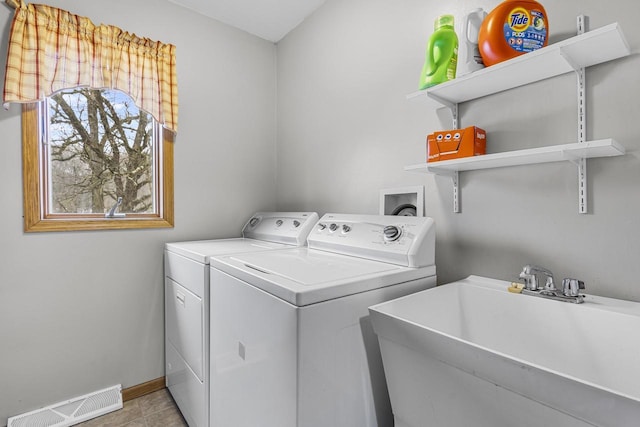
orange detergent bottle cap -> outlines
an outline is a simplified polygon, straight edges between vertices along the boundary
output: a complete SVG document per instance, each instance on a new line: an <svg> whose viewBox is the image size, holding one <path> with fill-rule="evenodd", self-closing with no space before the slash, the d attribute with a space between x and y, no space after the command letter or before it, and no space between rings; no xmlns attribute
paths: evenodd
<svg viewBox="0 0 640 427"><path fill-rule="evenodd" d="M546 11L540 3L534 0L505 0L487 15L482 24L478 35L479 49L484 65L490 66L548 45L549 26Z"/></svg>

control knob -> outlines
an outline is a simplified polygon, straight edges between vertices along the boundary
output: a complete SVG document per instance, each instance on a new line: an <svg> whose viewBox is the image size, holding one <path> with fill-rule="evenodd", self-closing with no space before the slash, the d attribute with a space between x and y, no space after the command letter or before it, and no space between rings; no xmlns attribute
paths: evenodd
<svg viewBox="0 0 640 427"><path fill-rule="evenodd" d="M259 218L255 217L254 217L250 220L249 224L251 227L255 227L258 223L260 221Z"/></svg>
<svg viewBox="0 0 640 427"><path fill-rule="evenodd" d="M401 230L398 226L388 225L390 226L385 226L383 230L384 240L390 242L397 240L401 235Z"/></svg>
<svg viewBox="0 0 640 427"><path fill-rule="evenodd" d="M293 223L294 227L296 228L300 226L300 222L298 220L294 220Z"/></svg>
<svg viewBox="0 0 640 427"><path fill-rule="evenodd" d="M276 226L278 227L282 226L283 222L283 220L279 219L276 222Z"/></svg>
<svg viewBox="0 0 640 427"><path fill-rule="evenodd" d="M330 231L334 232L338 229L338 225L334 223L333 223L329 226L330 230Z"/></svg>

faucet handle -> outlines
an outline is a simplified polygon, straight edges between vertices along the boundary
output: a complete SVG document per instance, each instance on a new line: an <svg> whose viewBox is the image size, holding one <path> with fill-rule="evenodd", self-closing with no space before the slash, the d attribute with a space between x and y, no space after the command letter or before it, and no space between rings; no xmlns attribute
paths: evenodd
<svg viewBox="0 0 640 427"><path fill-rule="evenodd" d="M553 292L557 291L557 288L555 287L554 280L552 276L547 276L547 277L544 290L549 292Z"/></svg>
<svg viewBox="0 0 640 427"><path fill-rule="evenodd" d="M586 289L584 282L580 280L571 278L564 278L562 284L562 289L563 295L568 296L579 296L579 291Z"/></svg>

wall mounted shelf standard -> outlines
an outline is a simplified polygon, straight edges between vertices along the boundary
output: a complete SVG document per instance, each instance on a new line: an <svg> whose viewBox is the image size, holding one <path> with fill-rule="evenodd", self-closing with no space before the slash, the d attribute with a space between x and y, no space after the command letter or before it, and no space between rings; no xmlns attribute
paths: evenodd
<svg viewBox="0 0 640 427"><path fill-rule="evenodd" d="M449 176L453 182L453 212L460 213L458 175L462 171L561 161L570 161L578 167L578 204L580 213L587 213L587 187L586 158L625 155L624 147L612 139L586 141L586 115L585 68L630 55L630 49L619 24L615 23L587 32L587 16L577 16L577 36L497 64L425 90L407 95L407 99L425 100L432 108L447 107L452 113L454 129L461 128L458 115L458 104L575 71L577 78L577 100L578 110L577 143L506 152L453 160L407 166L406 171L430 173Z"/></svg>

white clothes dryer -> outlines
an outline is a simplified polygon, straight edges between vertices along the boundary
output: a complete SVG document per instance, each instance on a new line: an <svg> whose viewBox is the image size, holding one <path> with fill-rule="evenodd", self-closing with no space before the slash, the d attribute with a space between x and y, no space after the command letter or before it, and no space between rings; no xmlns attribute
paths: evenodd
<svg viewBox="0 0 640 427"><path fill-rule="evenodd" d="M385 427L394 425L378 343L369 319L368 306L432 287L436 284L434 223L432 218L329 214L321 218L308 237L308 246L275 251L210 257L211 300L211 427Z"/></svg>
<svg viewBox="0 0 640 427"><path fill-rule="evenodd" d="M267 251L305 245L307 236L318 219L318 214L310 212L259 212L252 216L243 228L242 237L238 238L170 243L166 243L164 254L165 286L165 341L166 385L190 427L209 427L209 327L210 323L209 256L214 255Z"/></svg>

